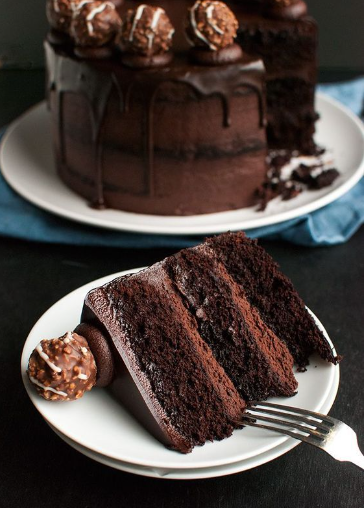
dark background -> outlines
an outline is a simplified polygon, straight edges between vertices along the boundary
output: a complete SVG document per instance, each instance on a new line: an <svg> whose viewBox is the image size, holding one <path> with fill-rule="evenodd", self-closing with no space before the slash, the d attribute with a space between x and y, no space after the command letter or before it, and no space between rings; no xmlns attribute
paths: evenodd
<svg viewBox="0 0 364 508"><path fill-rule="evenodd" d="M364 72L364 0L306 0L309 7L309 12L317 19L320 29L320 48L319 55L321 68L326 71L336 71L349 70L357 73ZM0 0L0 66L14 68L31 68L43 66L43 58L42 39L47 30L47 21L45 15L45 0Z"/></svg>

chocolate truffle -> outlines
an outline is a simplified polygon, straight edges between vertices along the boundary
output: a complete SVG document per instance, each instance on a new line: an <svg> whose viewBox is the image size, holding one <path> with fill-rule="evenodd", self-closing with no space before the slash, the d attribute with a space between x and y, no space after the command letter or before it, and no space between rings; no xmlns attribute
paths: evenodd
<svg viewBox="0 0 364 508"><path fill-rule="evenodd" d="M97 370L94 358L89 348L85 338L75 333L68 332L61 337L49 340L42 340L34 350L30 356L27 374L30 380L35 386L39 394L46 400L59 401L64 401L75 400L81 398L85 392L91 390L96 382L96 374Z"/></svg>
<svg viewBox="0 0 364 508"><path fill-rule="evenodd" d="M136 10L128 10L122 26L121 43L122 50L128 53L144 56L148 56L159 55L167 53L171 48L174 29L165 11L161 8L143 4L138 6Z"/></svg>
<svg viewBox="0 0 364 508"><path fill-rule="evenodd" d="M206 0L198 0L189 10L186 25L186 35L191 45L198 47L210 49L212 51L220 50L233 44L238 28L238 23L232 11L223 2Z"/></svg>
<svg viewBox="0 0 364 508"><path fill-rule="evenodd" d="M268 17L280 19L297 19L307 14L307 7L306 3L302 0L265 0L263 8L263 14Z"/></svg>
<svg viewBox="0 0 364 508"><path fill-rule="evenodd" d="M110 42L114 41L118 36L121 28L121 20L113 2L90 1L92 2L81 2L75 11L70 26L70 33L75 42L76 46L85 47L100 47L106 45Z"/></svg>
<svg viewBox="0 0 364 508"><path fill-rule="evenodd" d="M71 0L47 0L46 9L46 15L49 23L53 29L61 32L68 33L73 13L73 7L75 2Z"/></svg>

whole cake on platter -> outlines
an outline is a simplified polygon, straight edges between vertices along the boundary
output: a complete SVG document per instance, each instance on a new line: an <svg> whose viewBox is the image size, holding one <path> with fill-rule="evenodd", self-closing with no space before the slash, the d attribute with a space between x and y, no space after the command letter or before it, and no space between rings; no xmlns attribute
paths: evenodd
<svg viewBox="0 0 364 508"><path fill-rule="evenodd" d="M299 370L304 370L312 353L317 352L324 360L335 364L338 360L322 333L316 325L290 281L281 273L277 265L261 247L242 233L228 233L206 240L202 245L184 250L138 273L118 278L89 292L85 298L80 325L60 338L40 341L29 359L28 376L40 395L50 401L77 400L94 386L109 387L120 401L162 442L172 449L185 453L207 441L220 440L231 435L234 429L241 427L245 408L252 401L265 399L271 396L293 396L298 386L293 371L294 362Z"/></svg>
<svg viewBox="0 0 364 508"><path fill-rule="evenodd" d="M140 5L134 0L119 2L84 0L48 0L47 13L51 28L45 43L48 84L48 104L51 112L53 143L58 174L64 183L98 209L107 207L132 212L161 215L191 215L239 209L267 201L267 195L281 194L287 200L302 190L304 182L279 182L272 193L267 178L267 147L312 154L316 149L312 138L314 130L314 91L316 68L316 24L305 13L304 2L272 0L229 3L230 7L221 2L206 0L162 0Z"/></svg>

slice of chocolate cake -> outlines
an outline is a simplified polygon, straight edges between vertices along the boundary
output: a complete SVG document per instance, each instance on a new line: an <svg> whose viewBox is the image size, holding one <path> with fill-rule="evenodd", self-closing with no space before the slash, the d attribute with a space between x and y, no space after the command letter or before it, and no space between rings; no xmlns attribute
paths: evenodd
<svg viewBox="0 0 364 508"><path fill-rule="evenodd" d="M196 322L193 315L186 310L161 264L156 265L131 277L119 278L104 286L91 291L86 298L83 319L90 320L90 315L96 324L105 328L110 335L115 357L120 357L126 366L150 411L164 434L166 444L175 449L185 453L191 451L194 446L204 444L207 440L222 439L230 435L241 419L245 404L235 389L233 384L198 333ZM116 373L116 378L122 373Z"/></svg>
<svg viewBox="0 0 364 508"><path fill-rule="evenodd" d="M159 440L175 450L186 453L207 441L220 440L231 435L234 429L240 427L247 401L266 399L271 396L292 396L298 386L292 368L295 361L303 371L311 353L316 352L327 361L338 362L325 338L314 322L291 283L279 270L278 266L260 246L242 233L227 233L207 240L202 245L184 250L138 273L118 278L89 292L85 299L81 322L74 332L52 341L42 341L32 353L28 373L40 395L49 400L73 400L79 398L96 382L96 386L108 386L117 397Z"/></svg>
<svg viewBox="0 0 364 508"><path fill-rule="evenodd" d="M85 299L82 320L104 331L108 337L117 368L110 388L144 425L152 417L161 431L158 438L170 447L185 453L209 440L222 439L230 435L239 424L247 401L266 399L271 396L293 396L298 385L293 373L294 361L302 371L313 352L317 352L327 361L336 362L329 345L309 314L290 281L279 270L278 266L264 250L242 233L227 233L207 240L202 245L184 250L134 275L119 278L90 292ZM126 369L133 382L126 383L125 373ZM141 403L148 408L149 413L141 409ZM141 401L134 404L139 391ZM132 393L131 384L138 389Z"/></svg>
<svg viewBox="0 0 364 508"><path fill-rule="evenodd" d="M264 322L288 347L299 369L304 369L311 354L316 352L324 359L331 362L337 362L328 343L309 313L290 280L281 272L278 265L264 249L258 245L257 241L247 238L245 234L241 232L236 234L228 233L207 240L207 244L215 253L217 257L224 265L231 278L243 289L249 302L259 313Z"/></svg>

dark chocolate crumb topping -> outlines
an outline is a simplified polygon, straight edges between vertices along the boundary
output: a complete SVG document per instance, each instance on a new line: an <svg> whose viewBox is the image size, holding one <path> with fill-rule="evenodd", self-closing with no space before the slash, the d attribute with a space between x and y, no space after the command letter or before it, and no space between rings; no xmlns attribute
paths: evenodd
<svg viewBox="0 0 364 508"><path fill-rule="evenodd" d="M268 158L268 169L266 179L256 191L258 202L258 211L264 211L269 201L279 196L285 201L295 197L305 190L318 190L331 185L337 178L340 174L336 168L332 167L327 167L327 163L320 157L325 154L325 150L318 147L315 154L317 162L313 164L306 164L301 162L298 166L291 170L289 175L284 175L282 170L286 165L290 163L293 157L297 157L300 154L286 150L278 151L280 152L270 151Z"/></svg>

